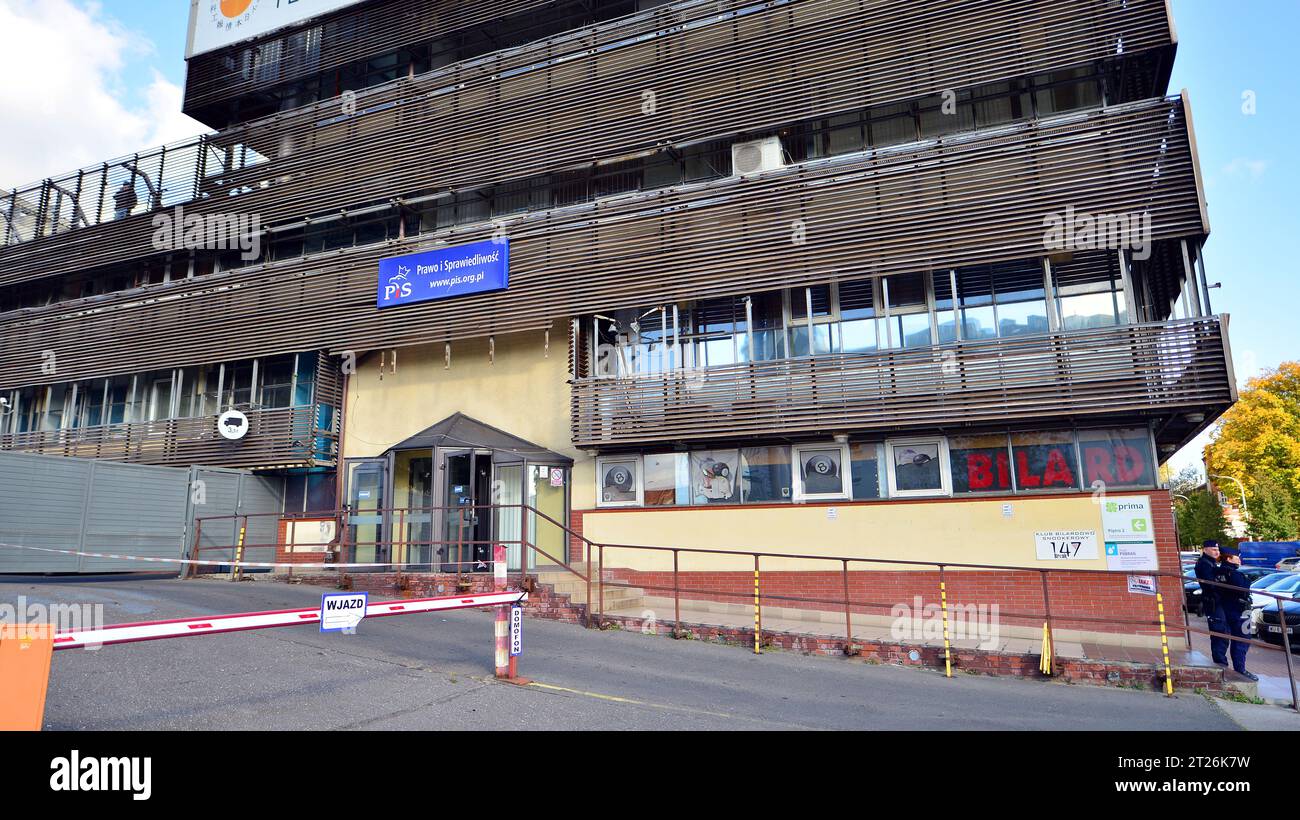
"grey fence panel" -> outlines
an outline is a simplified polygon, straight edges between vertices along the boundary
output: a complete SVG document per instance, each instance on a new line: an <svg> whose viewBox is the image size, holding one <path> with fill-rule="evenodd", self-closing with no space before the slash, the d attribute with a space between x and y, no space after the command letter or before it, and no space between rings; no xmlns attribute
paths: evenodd
<svg viewBox="0 0 1300 820"><path fill-rule="evenodd" d="M252 516L248 520L248 530L245 543L252 545L273 545L278 541L279 527L278 515L284 509L284 481L281 477L246 474L241 483L240 513ZM275 559L275 546L253 547L246 551L246 561L271 562ZM264 513L274 513L277 515L258 515Z"/></svg>
<svg viewBox="0 0 1300 820"><path fill-rule="evenodd" d="M0 455L0 544L175 559L189 555L194 542L194 518L242 513L279 513L283 507L283 478L229 470L198 467L187 469L139 465L2 451ZM37 573L180 572L181 566L117 559L69 556L0 546L0 574ZM232 546L238 533L238 521L204 527L202 544ZM249 543L272 543L276 539L278 515L255 520ZM231 560L233 549L204 552L202 559ZM248 560L271 560L250 555Z"/></svg>
<svg viewBox="0 0 1300 820"><path fill-rule="evenodd" d="M91 491L84 511L83 546L90 552L109 552L145 557L182 558L186 526L186 500L189 488L188 471L108 462L91 462ZM150 565L128 560L85 557L82 562L81 572L179 571L177 564Z"/></svg>
<svg viewBox="0 0 1300 820"><path fill-rule="evenodd" d="M79 550L81 530L81 515L89 481L89 462L0 451L0 543L55 549ZM80 562L76 556L66 556L0 547L0 573L43 572L78 572Z"/></svg>

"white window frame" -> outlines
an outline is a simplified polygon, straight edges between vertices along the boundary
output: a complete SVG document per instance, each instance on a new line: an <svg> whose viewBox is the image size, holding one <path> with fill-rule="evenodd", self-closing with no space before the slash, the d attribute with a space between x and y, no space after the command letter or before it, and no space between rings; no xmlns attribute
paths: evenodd
<svg viewBox="0 0 1300 820"><path fill-rule="evenodd" d="M795 503L802 503L828 501L843 501L852 499L852 464L849 443L830 442L829 443L796 445L792 449L792 467L793 499ZM838 449L841 454L841 476L841 491L837 493L818 493L810 494L805 492L803 478L803 452L808 451L831 450Z"/></svg>
<svg viewBox="0 0 1300 820"><path fill-rule="evenodd" d="M952 497L952 483L949 444L946 436L926 436L885 440L885 452L889 498L931 498ZM930 445L939 443L939 453L941 484L941 490L898 490L895 471L896 465L895 448L913 445Z"/></svg>
<svg viewBox="0 0 1300 820"><path fill-rule="evenodd" d="M596 491L596 508L627 508L644 506L644 489L642 460L640 456L609 456L597 458L595 479ZM605 501L603 497L604 486L603 482L606 466L617 463L631 463L633 467L633 476L635 495L635 499L631 501Z"/></svg>

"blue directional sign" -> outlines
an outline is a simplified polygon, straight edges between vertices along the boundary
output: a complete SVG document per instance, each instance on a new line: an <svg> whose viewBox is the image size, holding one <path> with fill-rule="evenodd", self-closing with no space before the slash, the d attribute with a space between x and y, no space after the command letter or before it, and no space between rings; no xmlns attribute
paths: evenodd
<svg viewBox="0 0 1300 820"><path fill-rule="evenodd" d="M509 239L500 239L429 251L381 260L378 287L378 307L383 308L503 290L509 287Z"/></svg>

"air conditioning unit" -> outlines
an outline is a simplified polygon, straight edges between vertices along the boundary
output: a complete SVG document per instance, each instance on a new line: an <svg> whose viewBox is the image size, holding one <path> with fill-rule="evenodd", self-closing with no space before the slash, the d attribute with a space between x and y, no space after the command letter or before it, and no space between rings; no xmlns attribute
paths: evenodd
<svg viewBox="0 0 1300 820"><path fill-rule="evenodd" d="M732 145L733 174L739 176L750 176L785 167L783 147L779 138L774 136L754 141L736 143Z"/></svg>

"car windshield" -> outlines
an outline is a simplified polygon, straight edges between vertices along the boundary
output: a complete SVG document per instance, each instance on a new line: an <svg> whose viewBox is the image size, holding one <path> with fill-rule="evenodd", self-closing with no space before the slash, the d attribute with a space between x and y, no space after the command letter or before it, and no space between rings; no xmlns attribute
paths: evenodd
<svg viewBox="0 0 1300 820"><path fill-rule="evenodd" d="M1263 589L1268 588L1275 584L1280 583L1291 577L1295 577L1295 573L1280 572L1267 575L1252 584L1252 589Z"/></svg>

